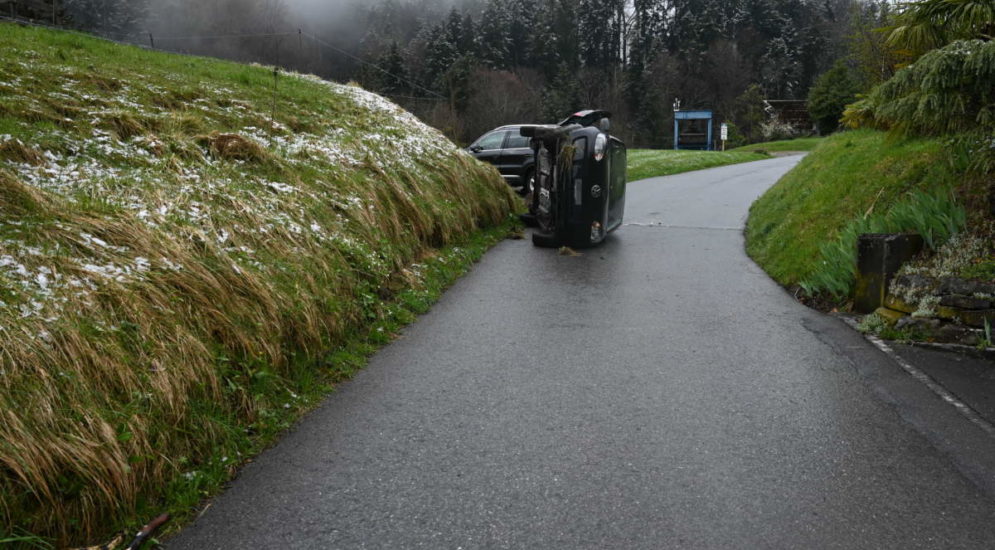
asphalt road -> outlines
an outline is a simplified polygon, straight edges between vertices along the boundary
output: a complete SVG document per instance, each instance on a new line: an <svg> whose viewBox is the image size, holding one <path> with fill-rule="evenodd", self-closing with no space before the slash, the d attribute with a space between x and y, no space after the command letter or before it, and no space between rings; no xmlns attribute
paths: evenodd
<svg viewBox="0 0 995 550"><path fill-rule="evenodd" d="M995 548L995 504L991 484L995 446L838 321L800 306L745 256L741 231L749 204L799 159L788 157L632 183L628 192L626 223L601 247L570 258L520 240L501 243L433 308L281 441L250 465L198 520L166 545L169 549L256 548L605 549L718 548Z"/></svg>

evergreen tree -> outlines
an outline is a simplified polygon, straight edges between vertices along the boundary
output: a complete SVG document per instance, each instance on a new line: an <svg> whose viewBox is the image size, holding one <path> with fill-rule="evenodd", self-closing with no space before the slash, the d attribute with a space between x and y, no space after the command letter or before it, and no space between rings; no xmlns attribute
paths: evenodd
<svg viewBox="0 0 995 550"><path fill-rule="evenodd" d="M423 80L433 87L441 90L444 86L442 80L445 74L458 58L458 53L451 42L443 25L438 24L433 26L427 34L424 56L425 56L425 74Z"/></svg>
<svg viewBox="0 0 995 550"><path fill-rule="evenodd" d="M607 64L607 31L605 13L606 3L599 0L581 0L578 4L578 13L579 33L582 38L580 52L584 67L599 68Z"/></svg>
<svg viewBox="0 0 995 550"><path fill-rule="evenodd" d="M464 55L458 58L442 76L443 89L450 102L450 105L454 112L461 115L465 113L472 93L471 77L477 66L476 60L469 56Z"/></svg>
<svg viewBox="0 0 995 550"><path fill-rule="evenodd" d="M850 70L842 61L838 61L831 69L819 77L810 91L808 97L809 112L817 127L820 134L825 135L832 133L839 127L839 122L847 105L856 101L859 87Z"/></svg>
<svg viewBox="0 0 995 550"><path fill-rule="evenodd" d="M539 10L537 0L509 0L508 9L509 20L508 33L510 43L509 60L512 67L535 66L531 55L533 40L532 32L535 19Z"/></svg>
<svg viewBox="0 0 995 550"><path fill-rule="evenodd" d="M7 9L11 9L16 16L39 21L50 24L62 24L64 17L64 11L62 2L55 0L18 0L15 2L10 2L9 6L1 6L4 16L8 15Z"/></svg>
<svg viewBox="0 0 995 550"><path fill-rule="evenodd" d="M625 95L631 116L630 122L636 135L648 140L659 132L659 124L663 117L659 110L659 106L665 103L665 99L658 96L661 91L652 88L651 64L663 39L666 11L665 5L657 0L635 0L633 6L633 26L630 44L629 63L626 74Z"/></svg>
<svg viewBox="0 0 995 550"><path fill-rule="evenodd" d="M505 69L511 67L511 51L514 46L511 41L510 30L510 19L507 6L503 0L490 0L487 5L481 17L481 21L478 27L478 48L480 59L486 66L496 69Z"/></svg>
<svg viewBox="0 0 995 550"><path fill-rule="evenodd" d="M457 44L457 51L464 55L476 55L477 51L476 42L477 27L474 22L472 15L466 12L463 17L462 26L462 34L460 40Z"/></svg>
<svg viewBox="0 0 995 550"><path fill-rule="evenodd" d="M622 24L625 15L620 12L624 9L624 2L619 0L582 0L579 4L578 19L580 34L583 38L580 51L583 62L586 67L607 71L620 63Z"/></svg>
<svg viewBox="0 0 995 550"><path fill-rule="evenodd" d="M389 47L378 59L377 66L381 69L378 73L378 83L377 90L388 95L398 95L410 93L409 78L406 63L396 41L392 41Z"/></svg>
<svg viewBox="0 0 995 550"><path fill-rule="evenodd" d="M556 24L554 6L554 2L547 0L539 3L532 24L530 32L531 37L529 45L528 55L532 62L532 66L538 70L547 80L554 79L562 61L560 53L560 41L555 29Z"/></svg>
<svg viewBox="0 0 995 550"><path fill-rule="evenodd" d="M580 83L578 80L576 71L570 67L565 61L560 67L555 78L547 85L542 94L542 106L544 119L550 121L559 121L566 117L569 113L574 112L583 107L581 99Z"/></svg>
<svg viewBox="0 0 995 550"><path fill-rule="evenodd" d="M568 70L575 72L579 68L581 60L581 38L578 31L579 25L579 20L577 4L572 0L548 0L551 5L552 31L556 37L558 49L557 49L561 64L557 69L558 72L564 65Z"/></svg>
<svg viewBox="0 0 995 550"><path fill-rule="evenodd" d="M453 50L459 54L466 53L461 49L461 45L465 43L465 37L468 33L467 31L472 32L472 29L464 29L462 16L455 6L450 11L445 23L445 34L446 38Z"/></svg>
<svg viewBox="0 0 995 550"><path fill-rule="evenodd" d="M905 56L886 44L887 37L879 30L891 20L892 14L887 0L876 0L862 5L855 10L851 27L851 33L848 37L847 48L849 52L849 61L853 63L855 75L862 91L867 91L895 75L896 66L908 61Z"/></svg>
<svg viewBox="0 0 995 550"><path fill-rule="evenodd" d="M713 41L729 37L733 21L730 15L730 6L736 7L737 2L725 2L721 0L674 0L674 15L673 29L671 49L690 61L698 61Z"/></svg>
<svg viewBox="0 0 995 550"><path fill-rule="evenodd" d="M64 0L65 14L74 27L99 34L123 35L137 31L147 15L148 6L146 0Z"/></svg>
<svg viewBox="0 0 995 550"><path fill-rule="evenodd" d="M763 91L758 84L752 84L736 99L735 114L734 118L736 124L746 139L750 143L761 141L763 137L761 129L762 124L766 122L768 117Z"/></svg>
<svg viewBox="0 0 995 550"><path fill-rule="evenodd" d="M769 97L781 99L794 98L801 90L799 84L801 68L797 53L792 44L793 34L786 29L784 36L770 40L767 45L767 50L760 61L759 74L763 87Z"/></svg>

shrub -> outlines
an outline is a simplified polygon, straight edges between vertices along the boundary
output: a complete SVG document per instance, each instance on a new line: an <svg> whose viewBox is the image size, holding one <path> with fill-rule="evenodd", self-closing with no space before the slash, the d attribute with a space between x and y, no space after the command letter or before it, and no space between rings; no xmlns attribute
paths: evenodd
<svg viewBox="0 0 995 550"><path fill-rule="evenodd" d="M858 84L852 76L849 68L841 62L837 62L834 67L819 77L810 91L808 97L809 111L818 128L820 134L825 135L836 131L846 106L856 100L856 95L859 90Z"/></svg>
<svg viewBox="0 0 995 550"><path fill-rule="evenodd" d="M726 141L726 149L731 149L743 146L747 144L746 138L739 129L739 128L734 122L726 122L728 130L728 138Z"/></svg>
<svg viewBox="0 0 995 550"><path fill-rule="evenodd" d="M775 117L769 121L761 124L761 132L765 141L774 141L794 139L803 135L804 133L794 126Z"/></svg>

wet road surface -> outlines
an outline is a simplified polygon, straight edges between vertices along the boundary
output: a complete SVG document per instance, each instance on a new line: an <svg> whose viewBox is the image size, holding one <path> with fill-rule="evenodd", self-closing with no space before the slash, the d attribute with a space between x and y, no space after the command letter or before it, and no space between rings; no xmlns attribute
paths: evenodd
<svg viewBox="0 0 995 550"><path fill-rule="evenodd" d="M995 544L995 503L990 482L995 449L984 435L918 386L840 322L798 305L744 254L741 230L750 203L800 159L788 157L633 183L629 188L625 224L601 247L571 258L515 240L498 245L431 309L272 449L262 454L202 516L166 546L171 549L254 548L536 548L992 548Z"/></svg>

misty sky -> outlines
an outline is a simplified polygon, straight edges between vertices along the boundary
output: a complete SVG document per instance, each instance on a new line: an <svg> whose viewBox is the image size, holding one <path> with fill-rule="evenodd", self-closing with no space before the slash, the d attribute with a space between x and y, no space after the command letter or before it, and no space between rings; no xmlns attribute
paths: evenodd
<svg viewBox="0 0 995 550"><path fill-rule="evenodd" d="M349 18L355 15L360 7L369 6L383 2L385 0L284 0L294 19L301 24L325 25L337 22L341 24L348 23ZM455 4L460 5L477 4L472 0L394 0L401 4L407 4L424 5L426 13L443 13Z"/></svg>

